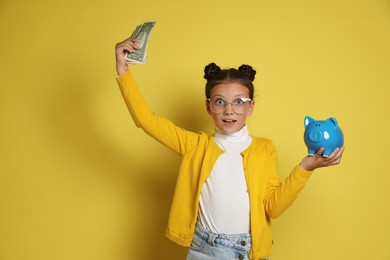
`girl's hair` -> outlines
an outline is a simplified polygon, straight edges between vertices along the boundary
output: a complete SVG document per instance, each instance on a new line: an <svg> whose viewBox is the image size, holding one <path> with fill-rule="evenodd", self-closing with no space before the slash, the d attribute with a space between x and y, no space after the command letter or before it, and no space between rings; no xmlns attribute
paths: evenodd
<svg viewBox="0 0 390 260"><path fill-rule="evenodd" d="M253 99L254 93L254 87L252 82L255 78L256 72L250 65L242 65L237 69L233 68L227 69L222 69L214 63L211 63L205 67L204 72L204 77L207 81L205 90L206 98L210 98L210 93L212 88L217 85L228 82L236 82L248 88L249 92L249 98Z"/></svg>

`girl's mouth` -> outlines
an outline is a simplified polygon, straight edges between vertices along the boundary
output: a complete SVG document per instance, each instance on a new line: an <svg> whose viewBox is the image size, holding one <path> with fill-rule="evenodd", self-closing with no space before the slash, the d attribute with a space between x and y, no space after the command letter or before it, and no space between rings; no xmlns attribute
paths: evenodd
<svg viewBox="0 0 390 260"><path fill-rule="evenodd" d="M234 120L226 119L221 121L224 121L222 122L229 123L234 123L238 120Z"/></svg>

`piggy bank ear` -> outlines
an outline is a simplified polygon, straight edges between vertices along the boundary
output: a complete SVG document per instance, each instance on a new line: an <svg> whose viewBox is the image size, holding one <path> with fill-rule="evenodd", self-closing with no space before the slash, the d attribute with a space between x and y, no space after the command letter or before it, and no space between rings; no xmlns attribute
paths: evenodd
<svg viewBox="0 0 390 260"><path fill-rule="evenodd" d="M304 119L304 127L306 128L309 123L313 121L315 121L312 117L308 116L307 115Z"/></svg>
<svg viewBox="0 0 390 260"><path fill-rule="evenodd" d="M330 122L331 122L331 124L335 127L339 126L338 125L338 123L336 119L332 117L330 118L328 118L327 121Z"/></svg>

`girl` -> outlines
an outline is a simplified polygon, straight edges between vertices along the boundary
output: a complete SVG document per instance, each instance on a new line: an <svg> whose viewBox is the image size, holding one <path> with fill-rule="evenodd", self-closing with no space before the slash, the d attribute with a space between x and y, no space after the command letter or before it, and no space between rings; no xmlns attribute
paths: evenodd
<svg viewBox="0 0 390 260"><path fill-rule="evenodd" d="M157 140L179 154L182 158L166 232L167 237L180 245L190 247L187 256L187 260L206 259L257 259L269 259L272 245L271 218L276 218L288 208L298 195L311 175L316 168L339 164L344 148L338 148L328 157L321 157L322 148L313 156L307 156L295 167L283 183L280 182L277 170L277 160L274 145L270 140L249 135L245 120L253 112L255 103L253 99L254 89L252 82L256 73L251 66L243 65L237 69L222 69L213 63L205 67L206 91L206 108L215 123L215 134L211 136L204 133L194 133L178 127L168 120L157 115L150 111L129 71L124 57L126 52L134 52L137 48L137 40L129 38L116 45L116 68L118 75L117 80L123 96L135 124Z"/></svg>

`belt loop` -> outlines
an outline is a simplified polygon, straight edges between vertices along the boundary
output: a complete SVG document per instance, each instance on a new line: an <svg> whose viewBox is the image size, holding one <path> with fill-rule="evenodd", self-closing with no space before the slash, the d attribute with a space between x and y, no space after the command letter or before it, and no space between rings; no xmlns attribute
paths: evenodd
<svg viewBox="0 0 390 260"><path fill-rule="evenodd" d="M217 235L213 233L210 233L208 237L208 242L211 246L215 246L215 240Z"/></svg>

